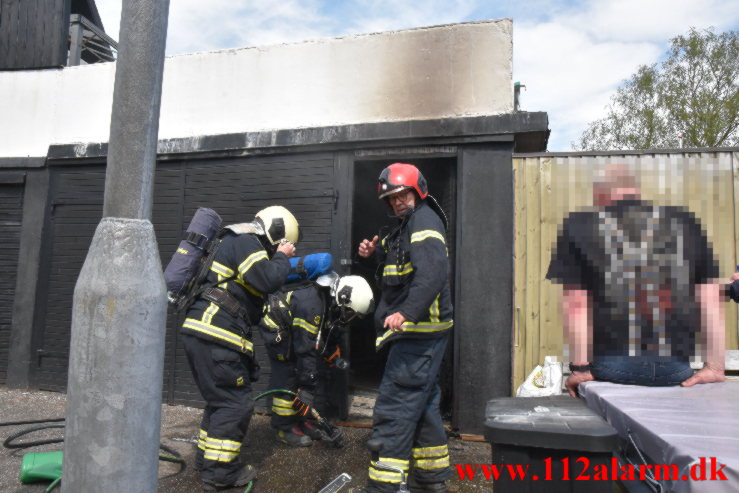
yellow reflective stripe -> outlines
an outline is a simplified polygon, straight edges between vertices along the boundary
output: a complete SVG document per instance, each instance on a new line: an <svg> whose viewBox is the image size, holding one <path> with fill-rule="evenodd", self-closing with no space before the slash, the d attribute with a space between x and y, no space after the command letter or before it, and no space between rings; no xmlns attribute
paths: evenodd
<svg viewBox="0 0 739 493"><path fill-rule="evenodd" d="M288 400L277 398L273 398L273 405L277 405L281 407L289 408L293 408L292 407L293 400Z"/></svg>
<svg viewBox="0 0 739 493"><path fill-rule="evenodd" d="M392 466L398 467L406 471L410 468L410 461L401 459L385 457L379 457L379 460L374 463L379 462Z"/></svg>
<svg viewBox="0 0 739 493"><path fill-rule="evenodd" d="M425 230L416 232L411 235L411 243L423 241L430 238L434 238L439 240L445 244L445 239L443 235L437 231L433 230Z"/></svg>
<svg viewBox="0 0 739 493"><path fill-rule="evenodd" d="M450 466L450 460L448 455L443 457L434 459L416 459L414 465L416 468L423 469L437 469L446 468Z"/></svg>
<svg viewBox="0 0 739 493"><path fill-rule="evenodd" d="M369 478L375 481L381 482L392 483L400 483L401 479L401 474L398 472L394 472L376 469L370 465L369 470Z"/></svg>
<svg viewBox="0 0 739 493"><path fill-rule="evenodd" d="M237 452L241 450L242 443L237 441L214 439L209 436L206 440L206 446L208 449L217 450Z"/></svg>
<svg viewBox="0 0 739 493"><path fill-rule="evenodd" d="M386 265L383 270L383 276L399 276L406 275L410 273L414 270L413 266L411 262L408 262L402 266L400 266L400 270L397 270L399 266L394 264L390 265Z"/></svg>
<svg viewBox="0 0 739 493"><path fill-rule="evenodd" d="M440 293L435 299L431 306L429 310L430 317L430 321L433 322L438 322L440 321L439 316L440 311L439 309L439 305Z"/></svg>
<svg viewBox="0 0 739 493"><path fill-rule="evenodd" d="M201 429L199 431L198 444L198 448L202 450L205 450L206 448L207 432Z"/></svg>
<svg viewBox="0 0 739 493"><path fill-rule="evenodd" d="M294 318L293 322L293 326L302 328L308 332L312 334L318 334L318 327L312 324L301 318Z"/></svg>
<svg viewBox="0 0 739 493"><path fill-rule="evenodd" d="M210 270L224 278L232 277L234 275L234 271L226 266L215 261L213 261Z"/></svg>
<svg viewBox="0 0 739 493"><path fill-rule="evenodd" d="M208 449L204 453L204 459L217 461L224 462L232 462L238 457L239 453L235 452L217 451Z"/></svg>
<svg viewBox="0 0 739 493"><path fill-rule="evenodd" d="M270 328L274 329L278 329L279 327L272 319L269 315L265 315L262 320L265 325Z"/></svg>
<svg viewBox="0 0 739 493"><path fill-rule="evenodd" d="M453 319L448 321L440 322L419 322L415 324L408 322L404 322L401 326L405 331L410 332L421 332L419 333L442 331L452 327L453 325Z"/></svg>
<svg viewBox="0 0 739 493"><path fill-rule="evenodd" d="M250 341L222 328L193 319L187 318L183 324L183 328L187 328L211 336L229 343L237 347L242 352L253 353L253 345Z"/></svg>
<svg viewBox="0 0 739 493"><path fill-rule="evenodd" d="M425 447L412 448L412 454L415 459L420 458L439 457L444 455L448 455L448 445L445 444L441 446Z"/></svg>
<svg viewBox="0 0 739 493"><path fill-rule="evenodd" d="M448 329L453 326L453 320L442 322L420 322L416 324L413 324L409 322L405 322L402 324L403 332L398 332L400 335L404 332L413 333L427 333L440 332ZM391 330L387 330L384 334L376 339L376 348L392 335L396 333Z"/></svg>
<svg viewBox="0 0 739 493"><path fill-rule="evenodd" d="M289 291L286 296L286 300L288 304L291 302L292 294L293 296L294 291Z"/></svg>
<svg viewBox="0 0 739 493"><path fill-rule="evenodd" d="M207 324L211 324L213 316L218 312L219 308L215 303L211 302L208 307L205 311L201 320L202 322Z"/></svg>
<svg viewBox="0 0 739 493"><path fill-rule="evenodd" d="M293 416L297 414L297 410L278 407L273 406L272 411L276 414L282 416Z"/></svg>
<svg viewBox="0 0 739 493"><path fill-rule="evenodd" d="M240 264L238 268L239 274L239 278L243 279L244 276L253 265L257 262L263 260L269 260L267 253L263 249L248 256L246 260Z"/></svg>
<svg viewBox="0 0 739 493"><path fill-rule="evenodd" d="M238 279L235 279L236 283L240 285L246 289L249 292L255 296L262 298L264 296L263 295L250 286L240 279L236 278Z"/></svg>

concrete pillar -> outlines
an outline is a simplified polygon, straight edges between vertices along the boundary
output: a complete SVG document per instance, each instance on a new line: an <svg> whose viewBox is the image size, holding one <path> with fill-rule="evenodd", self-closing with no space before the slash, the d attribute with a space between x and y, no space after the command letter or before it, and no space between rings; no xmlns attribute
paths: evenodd
<svg viewBox="0 0 739 493"><path fill-rule="evenodd" d="M116 73L107 168L103 219L98 226L75 288L73 309L62 490L67 493L100 491L154 493L157 488L158 453L166 315L166 293L155 235L150 223L168 9L169 0L127 0L123 5L120 35L121 39Z"/></svg>

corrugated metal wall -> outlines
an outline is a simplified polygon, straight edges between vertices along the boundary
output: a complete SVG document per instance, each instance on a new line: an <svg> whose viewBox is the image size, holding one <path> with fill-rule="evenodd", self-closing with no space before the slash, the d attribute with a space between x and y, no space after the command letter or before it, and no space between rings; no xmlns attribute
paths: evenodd
<svg viewBox="0 0 739 493"><path fill-rule="evenodd" d="M535 366L542 363L545 355L557 355L563 359L563 331L561 307L562 287L545 279L553 245L563 219L569 212L592 206L592 181L596 173L609 163L625 163L634 167L641 183L642 197L659 205L677 205L685 207L694 213L707 233L719 263L720 274L727 278L736 270L737 261L739 218L735 197L739 196L739 152L727 151L718 152L620 153L605 155L514 155L513 161L515 185L515 276L513 344L513 392ZM735 303L726 303L727 349L737 349L737 308Z"/></svg>

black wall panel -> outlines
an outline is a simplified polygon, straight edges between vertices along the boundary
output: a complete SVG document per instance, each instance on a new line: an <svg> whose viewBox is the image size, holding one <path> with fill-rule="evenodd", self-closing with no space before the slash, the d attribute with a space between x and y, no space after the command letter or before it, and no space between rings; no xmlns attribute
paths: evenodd
<svg viewBox="0 0 739 493"><path fill-rule="evenodd" d="M152 219L158 244L163 269L175 250L182 236L182 227L183 219L182 214L184 193L182 186L184 182L184 173L179 163L158 165L155 180ZM164 378L163 387L163 402L174 403L174 363L177 331L183 319L171 306L168 307L165 344Z"/></svg>
<svg viewBox="0 0 739 493"><path fill-rule="evenodd" d="M51 67L66 66L68 24L71 5L71 0L0 0L0 69L21 69Z"/></svg>
<svg viewBox="0 0 739 493"><path fill-rule="evenodd" d="M37 360L34 379L40 389L63 391L66 387L70 336L73 291L93 235L102 215L104 180L104 170L100 165L76 168L58 168L53 170L50 182L51 192L49 222L43 248L40 278L39 315L37 319L35 343Z"/></svg>
<svg viewBox="0 0 739 493"><path fill-rule="evenodd" d="M16 274L19 249L22 213L23 184L0 184L0 243L2 247L0 251L0 384L6 382L11 325L14 296L17 278Z"/></svg>

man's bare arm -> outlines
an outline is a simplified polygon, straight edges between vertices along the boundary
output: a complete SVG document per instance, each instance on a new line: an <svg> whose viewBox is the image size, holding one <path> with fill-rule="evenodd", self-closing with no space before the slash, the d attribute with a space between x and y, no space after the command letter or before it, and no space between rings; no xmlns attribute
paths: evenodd
<svg viewBox="0 0 739 493"><path fill-rule="evenodd" d="M586 290L565 286L563 292L563 319L570 350L570 357L573 364L580 365L585 365L591 360L592 324L592 316L588 294ZM572 372L568 378L565 385L570 395L576 397L578 384L584 381L593 380L592 373L588 372Z"/></svg>
<svg viewBox="0 0 739 493"><path fill-rule="evenodd" d="M724 308L721 298L721 283L696 285L696 291L701 311L701 328L705 338L705 360L704 367L693 376L684 381L681 385L687 387L700 383L720 382L725 380L724 372L725 360L725 321Z"/></svg>

